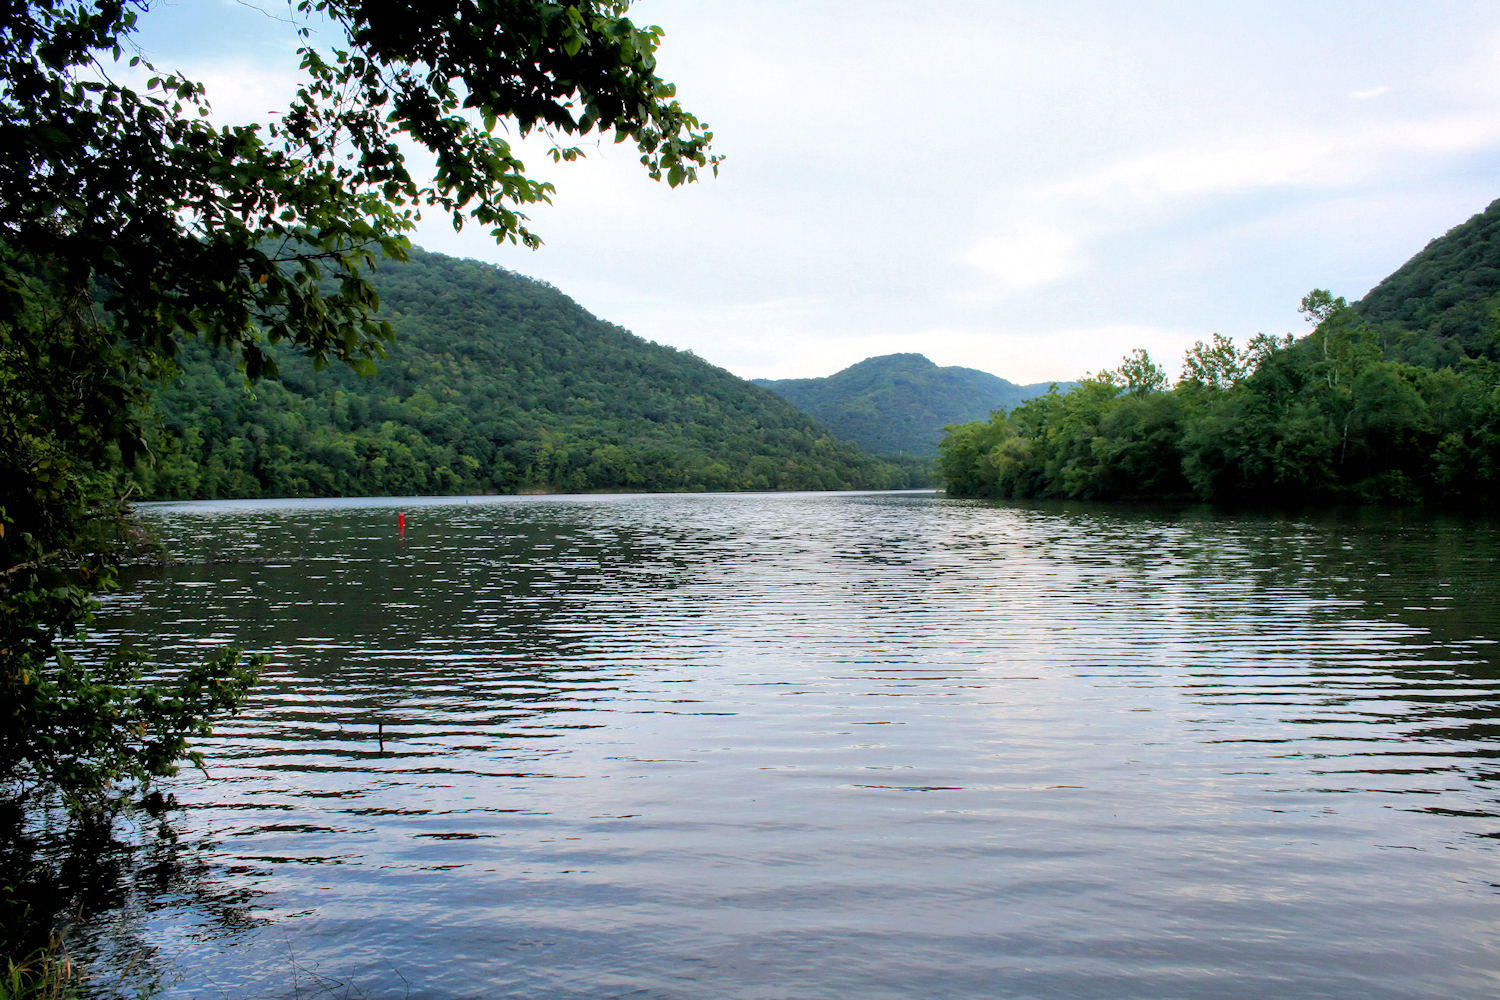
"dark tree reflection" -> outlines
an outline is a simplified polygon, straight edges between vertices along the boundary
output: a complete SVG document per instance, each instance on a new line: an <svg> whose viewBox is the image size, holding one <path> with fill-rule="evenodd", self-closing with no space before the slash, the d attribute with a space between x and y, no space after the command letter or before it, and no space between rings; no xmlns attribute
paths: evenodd
<svg viewBox="0 0 1500 1000"><path fill-rule="evenodd" d="M89 975L85 988L89 997L144 996L174 973L172 958L159 953L150 924L165 910L191 914L190 921L214 936L234 934L265 922L253 914L259 891L225 880L210 861L217 844L206 838L182 840L173 821L180 815L175 802L153 795L126 816L70 822L60 809L26 809L8 800L0 809L0 933L11 955L28 955L58 940Z"/></svg>

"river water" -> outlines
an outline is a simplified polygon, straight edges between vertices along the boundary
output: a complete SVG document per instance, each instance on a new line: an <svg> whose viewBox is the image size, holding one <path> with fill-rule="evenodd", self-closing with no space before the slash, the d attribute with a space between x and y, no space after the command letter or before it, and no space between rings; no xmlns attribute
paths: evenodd
<svg viewBox="0 0 1500 1000"><path fill-rule="evenodd" d="M803 494L204 503L144 509L183 565L132 573L99 618L96 642L136 642L169 666L231 643L272 655L248 708L205 742L209 776L186 771L169 784L180 805L161 827L143 815L111 864L106 899L76 932L104 988L154 981L161 997L1101 998L1474 997L1500 995L1500 522L1419 514L1235 515L1192 509L996 505L921 494Z"/></svg>

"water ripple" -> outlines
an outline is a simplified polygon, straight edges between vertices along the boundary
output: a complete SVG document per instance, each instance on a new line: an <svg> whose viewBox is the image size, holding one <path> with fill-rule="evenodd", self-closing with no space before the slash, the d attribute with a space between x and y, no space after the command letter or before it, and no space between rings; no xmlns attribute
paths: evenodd
<svg viewBox="0 0 1500 1000"><path fill-rule="evenodd" d="M195 504L148 509L181 563L134 572L100 618L96 642L139 642L169 670L227 642L270 653L272 665L249 707L206 743L209 777L182 775L177 836L202 860L193 892L165 877L153 906L97 918L96 939L116 921L142 921L149 938L181 942L193 964L164 996L291 996L293 960L371 997L424 996L695 996L1448 997L1499 993L1500 683L1500 531L1494 521L1399 513L1238 517L1197 510L991 505L909 493ZM226 894L254 904L205 905Z"/></svg>

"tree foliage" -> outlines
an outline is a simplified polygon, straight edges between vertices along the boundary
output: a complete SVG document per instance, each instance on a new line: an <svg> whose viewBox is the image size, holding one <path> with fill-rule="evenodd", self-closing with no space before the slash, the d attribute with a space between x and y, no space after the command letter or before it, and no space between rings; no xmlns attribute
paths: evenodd
<svg viewBox="0 0 1500 1000"><path fill-rule="evenodd" d="M556 160L576 159L583 135L608 135L638 147L645 172L674 186L717 166L708 129L682 107L654 67L660 29L636 27L619 3L445 0L420 4L367 0L295 0L288 7L299 29L302 84L290 107L269 125L216 125L201 85L128 55L144 0L31 0L0 5L0 229L0 709L0 777L10 792L60 787L70 805L168 770L201 720L241 698L255 666L230 653L164 686L139 682L128 658L90 664L67 649L132 538L121 471L142 457L141 405L152 385L190 358L182 346L196 341L224 352L255 379L295 357L316 368L335 361L368 372L394 332L379 308L372 272L378 260L408 255L407 234L423 210L483 224L494 238L536 246L523 210L552 196L552 186L529 175L505 135L546 134ZM404 142L430 151L437 167L430 178L414 175L401 155ZM320 48L312 24L330 27L341 42ZM139 73L143 86L116 82Z"/></svg>
<svg viewBox="0 0 1500 1000"><path fill-rule="evenodd" d="M940 467L952 493L1009 497L1192 498L1231 502L1306 503L1369 501L1491 505L1500 479L1500 205L1499 201L1429 245L1352 306L1324 289L1312 290L1299 305L1313 330L1301 340L1258 335L1242 350L1218 335L1189 349L1177 387L1149 389L1132 401L1117 392L1138 359L1131 359L1113 376L1030 402L1007 416L952 428L943 445Z"/></svg>
<svg viewBox="0 0 1500 1000"><path fill-rule="evenodd" d="M1183 364L1183 380L1194 383L1206 389L1225 390L1240 382L1248 373L1252 366L1254 358L1253 349L1238 350L1231 339L1215 333L1210 344L1198 340L1186 353Z"/></svg>
<svg viewBox="0 0 1500 1000"><path fill-rule="evenodd" d="M1035 399L1003 418L950 428L939 465L951 492L972 496L1089 496L1096 498L1191 498L1238 502L1428 502L1486 507L1500 484L1500 206L1499 201L1429 245L1353 306L1322 288L1302 297L1301 312L1313 328L1302 340L1258 334L1243 350L1219 334L1189 349L1177 387L1149 386L1132 399L1119 392L1142 368L1139 351L1115 373L1083 383L1076 391Z"/></svg>
<svg viewBox="0 0 1500 1000"><path fill-rule="evenodd" d="M1166 388L1169 380L1165 369L1152 360L1144 349L1137 348L1124 358L1121 364L1112 374L1114 378L1130 396L1140 396L1161 391Z"/></svg>
<svg viewBox="0 0 1500 1000"><path fill-rule="evenodd" d="M1182 380L1169 391L1143 351L1135 351L1117 371L1085 381L1069 393L1051 393L988 421L951 428L941 450L940 467L951 493L968 496L1115 499L1196 499L1222 502L1307 503L1363 501L1486 504L1500 481L1500 365L1475 358L1455 368L1432 369L1403 363L1381 351L1376 334L1340 299L1318 290L1303 301L1304 311L1318 326L1302 341L1257 336L1243 351L1222 335L1194 345L1184 359Z"/></svg>
<svg viewBox="0 0 1500 1000"><path fill-rule="evenodd" d="M378 356L390 330L372 317L376 300L366 275L377 256L404 257L406 236L424 207L449 212L457 226L472 217L498 239L537 245L521 207L550 199L553 186L530 177L497 127L503 120L522 137L540 129L560 141L601 130L638 146L647 173L679 185L718 161L707 152L713 135L675 101L673 87L654 73L660 29L633 26L616 4L521 2L490 6L455 0L417 5L376 0L295 0L295 13L329 19L349 46L320 52L306 26L299 54L305 81L287 112L269 125L216 126L203 87L173 72L154 72L141 92L110 80L144 2L36 0L8 6L0 30L0 144L17 154L0 160L0 303L9 312L37 281L97 297L114 330L147 360L170 354L179 331L197 334L241 352L251 377L272 371L264 347L288 341L313 359L358 362ZM397 143L409 139L431 151L437 168L429 180L412 175ZM580 149L558 143L553 155L573 160Z"/></svg>

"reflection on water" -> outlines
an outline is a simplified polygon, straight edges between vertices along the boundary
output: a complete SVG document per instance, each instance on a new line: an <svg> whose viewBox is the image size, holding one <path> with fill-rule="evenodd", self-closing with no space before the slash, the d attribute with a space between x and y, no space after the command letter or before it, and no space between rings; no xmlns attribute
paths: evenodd
<svg viewBox="0 0 1500 1000"><path fill-rule="evenodd" d="M312 972L359 996L1111 997L1476 996L1500 993L1497 739L1500 524L1402 513L1291 517L1075 506L1002 506L899 494L565 498L176 505L148 509L183 564L137 572L101 617L95 640L139 642L168 665L230 643L270 652L274 662L251 705L207 746L210 775L177 778L176 852L193 857L192 877L147 879L84 931L102 949L123 932L160 944L168 998L291 996Z"/></svg>

